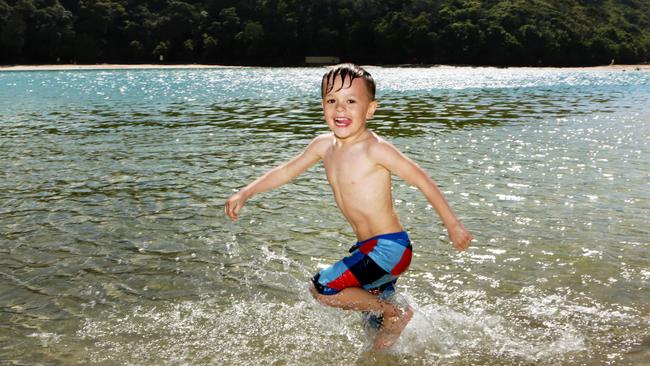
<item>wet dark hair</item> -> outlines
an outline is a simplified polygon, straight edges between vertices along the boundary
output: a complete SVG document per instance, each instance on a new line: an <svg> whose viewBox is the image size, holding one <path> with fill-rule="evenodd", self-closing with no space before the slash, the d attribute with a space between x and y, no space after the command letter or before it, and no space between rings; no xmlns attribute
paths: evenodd
<svg viewBox="0 0 650 366"><path fill-rule="evenodd" d="M332 92L336 78L340 77L342 81L342 85L337 91L341 90L341 89L350 87L355 78L361 78L365 83L371 100L375 100L376 85L370 73L361 67L351 63L343 63L334 66L327 71L323 76L321 84L321 97L324 98L328 93ZM345 86L346 79L349 80L349 84Z"/></svg>

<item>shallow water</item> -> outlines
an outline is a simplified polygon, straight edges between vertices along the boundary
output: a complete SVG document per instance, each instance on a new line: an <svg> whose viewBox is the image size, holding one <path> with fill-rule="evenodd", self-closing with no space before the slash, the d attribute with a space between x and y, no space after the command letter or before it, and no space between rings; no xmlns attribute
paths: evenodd
<svg viewBox="0 0 650 366"><path fill-rule="evenodd" d="M235 224L223 218L222 204L232 191L300 151L314 135L327 131L320 117L318 82L323 69L236 68L205 70L131 70L31 72L0 72L0 363L140 365L174 364L365 365L616 364L647 365L650 358L650 125L650 72L464 68L401 69L370 68L378 83L380 108L370 125L424 167L439 184L458 215L478 239L466 254L453 251L437 216L417 190L395 179L394 201L417 253L408 272L399 281L399 296L416 308L416 316L390 354L376 355L369 351L370 341L358 314L326 308L311 300L306 286L313 272L343 256L355 238L335 206L321 166L314 167L289 186L252 198Z"/></svg>

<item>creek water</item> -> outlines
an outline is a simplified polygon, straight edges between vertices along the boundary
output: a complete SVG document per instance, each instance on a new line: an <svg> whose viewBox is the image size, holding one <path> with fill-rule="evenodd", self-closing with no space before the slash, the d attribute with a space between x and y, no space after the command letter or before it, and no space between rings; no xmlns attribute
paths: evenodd
<svg viewBox="0 0 650 366"><path fill-rule="evenodd" d="M650 71L463 68L368 68L377 82L379 109L368 125L411 157L436 180L459 217L476 238L470 250L460 254L451 247L438 217L417 189L396 178L393 182L395 205L415 248L411 269L398 280L398 295L417 311L397 344L387 354L373 354L359 314L319 306L308 293L309 278L320 268L341 258L356 238L335 205L320 164L282 188L254 197L240 213L241 219L232 223L223 216L223 201L239 187L301 151L315 135L328 132L321 116L319 82L325 68L250 68L0 72L0 364L205 365L481 365L502 364L525 365L649 365L650 354Z"/></svg>

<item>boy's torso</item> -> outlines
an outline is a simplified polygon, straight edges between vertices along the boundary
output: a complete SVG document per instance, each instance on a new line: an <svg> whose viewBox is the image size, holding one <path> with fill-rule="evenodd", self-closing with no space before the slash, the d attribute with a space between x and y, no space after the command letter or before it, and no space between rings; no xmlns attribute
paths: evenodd
<svg viewBox="0 0 650 366"><path fill-rule="evenodd" d="M397 216L392 202L391 183L391 173L374 159L370 151L373 145L380 143L380 137L368 131L367 137L351 144L341 144L333 135L327 139L328 143L322 145L321 154L328 180L332 188L336 202L360 241L377 235L401 231L402 227Z"/></svg>

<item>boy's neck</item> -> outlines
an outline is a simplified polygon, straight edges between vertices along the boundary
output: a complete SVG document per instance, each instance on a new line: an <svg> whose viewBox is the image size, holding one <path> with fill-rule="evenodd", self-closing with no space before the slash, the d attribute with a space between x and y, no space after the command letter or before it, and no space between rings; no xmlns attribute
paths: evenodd
<svg viewBox="0 0 650 366"><path fill-rule="evenodd" d="M334 135L335 138L338 145L343 146L348 146L354 144L367 138L372 132L366 127L364 127L360 132L356 134L345 138L339 138L338 136Z"/></svg>

